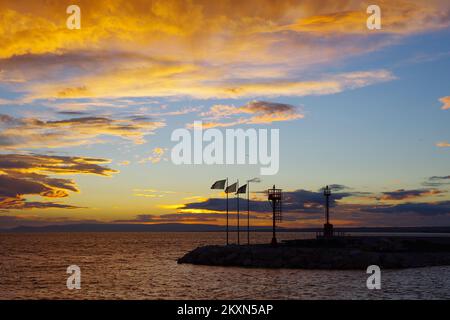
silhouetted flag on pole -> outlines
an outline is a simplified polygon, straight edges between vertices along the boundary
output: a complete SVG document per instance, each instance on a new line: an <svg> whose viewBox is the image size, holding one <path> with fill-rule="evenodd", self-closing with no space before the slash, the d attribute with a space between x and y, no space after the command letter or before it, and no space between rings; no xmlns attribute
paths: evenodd
<svg viewBox="0 0 450 320"><path fill-rule="evenodd" d="M248 184L241 186L237 191L238 195L239 193L244 194L246 193L247 185Z"/></svg>
<svg viewBox="0 0 450 320"><path fill-rule="evenodd" d="M211 187L211 189L222 189L223 191L224 187L225 189L226 179L222 180L219 180L214 183Z"/></svg>
<svg viewBox="0 0 450 320"><path fill-rule="evenodd" d="M229 186L225 189L225 192L228 193L236 192L237 188L237 183L235 183Z"/></svg>
<svg viewBox="0 0 450 320"><path fill-rule="evenodd" d="M229 188L228 183L228 178L225 179L216 181L211 187L211 189L219 189L221 190L225 189L226 195L226 243L228 246L229 242L229 224L228 219L229 221L228 214L229 216L228 197L229 199L228 192Z"/></svg>

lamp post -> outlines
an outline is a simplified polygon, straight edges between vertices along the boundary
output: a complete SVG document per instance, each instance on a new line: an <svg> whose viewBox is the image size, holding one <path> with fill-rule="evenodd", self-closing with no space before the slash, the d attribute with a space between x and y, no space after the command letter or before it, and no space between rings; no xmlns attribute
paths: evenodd
<svg viewBox="0 0 450 320"><path fill-rule="evenodd" d="M229 245L229 209L228 202L229 198L228 197L228 192L226 192L226 244ZM226 191L228 188L228 176L226 179Z"/></svg>
<svg viewBox="0 0 450 320"><path fill-rule="evenodd" d="M329 198L331 195L331 191L328 185L324 188L324 193L323 193L326 199L326 221L324 225L324 237L328 238L333 237L334 232L333 231L333 226L329 221Z"/></svg>
<svg viewBox="0 0 450 320"><path fill-rule="evenodd" d="M247 238L248 246L250 243L249 229L250 225L250 203L249 199L250 191L250 180L248 180L247 183Z"/></svg>
<svg viewBox="0 0 450 320"><path fill-rule="evenodd" d="M236 192L237 200L237 240L238 246L240 243L240 224L239 207L239 180L237 180L237 194Z"/></svg>
<svg viewBox="0 0 450 320"><path fill-rule="evenodd" d="M271 204L273 210L272 225L272 239L271 244L275 246L277 245L276 232L276 221L281 221L281 208L282 194L282 190L280 189L276 189L275 184L272 189L268 189L268 199Z"/></svg>
<svg viewBox="0 0 450 320"><path fill-rule="evenodd" d="M326 198L326 224L329 224L329 198L331 194L331 189L330 191L328 184L324 189L324 195Z"/></svg>

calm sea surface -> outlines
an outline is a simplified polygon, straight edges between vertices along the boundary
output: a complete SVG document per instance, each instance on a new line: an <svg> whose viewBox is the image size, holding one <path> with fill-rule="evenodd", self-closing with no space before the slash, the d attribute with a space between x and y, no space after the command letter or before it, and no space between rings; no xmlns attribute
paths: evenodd
<svg viewBox="0 0 450 320"><path fill-rule="evenodd" d="M213 267L186 265L177 265L176 259L197 246L208 244L224 244L224 233L37 233L33 234L0 234L0 299L450 299L450 267L439 267L382 271L382 290L370 291L366 288L366 271L339 271L281 270ZM81 268L81 290L68 290L66 286L66 267L76 264ZM270 242L271 233L257 233L252 238L253 242ZM283 233L278 238L285 239L313 236L308 234Z"/></svg>

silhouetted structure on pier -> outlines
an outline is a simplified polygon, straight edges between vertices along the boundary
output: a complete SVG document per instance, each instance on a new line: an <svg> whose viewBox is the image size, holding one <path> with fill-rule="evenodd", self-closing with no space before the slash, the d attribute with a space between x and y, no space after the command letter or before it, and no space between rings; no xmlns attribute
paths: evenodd
<svg viewBox="0 0 450 320"><path fill-rule="evenodd" d="M328 185L324 188L324 195L326 199L326 222L324 225L323 236L327 238L332 237L333 237L334 233L333 229L333 225L329 223L329 198L331 195L331 191Z"/></svg>
<svg viewBox="0 0 450 320"><path fill-rule="evenodd" d="M277 245L276 232L276 223L277 221L281 222L282 218L282 189L276 189L274 184L273 189L268 189L268 199L271 203L271 205L273 209L273 235L271 243L273 245Z"/></svg>

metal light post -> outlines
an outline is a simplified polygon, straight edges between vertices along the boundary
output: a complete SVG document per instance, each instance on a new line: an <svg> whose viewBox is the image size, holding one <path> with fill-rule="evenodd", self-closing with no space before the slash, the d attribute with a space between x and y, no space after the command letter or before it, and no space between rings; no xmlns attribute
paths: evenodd
<svg viewBox="0 0 450 320"><path fill-rule="evenodd" d="M330 238L328 237L333 237L334 233L333 229L333 225L329 223L329 198L331 195L331 191L328 185L324 188L324 193L323 193L326 199L326 221L324 225L324 237Z"/></svg>
<svg viewBox="0 0 450 320"><path fill-rule="evenodd" d="M240 229L239 206L239 192L236 193L237 197L237 238L238 246L240 243ZM239 189L239 180L237 180L237 189Z"/></svg>
<svg viewBox="0 0 450 320"><path fill-rule="evenodd" d="M273 210L272 229L273 235L271 243L273 246L277 245L276 232L276 221L281 221L282 217L281 207L282 195L282 190L280 189L276 189L274 184L273 189L268 189L268 199L271 204Z"/></svg>
<svg viewBox="0 0 450 320"><path fill-rule="evenodd" d="M250 203L249 199L250 191L250 180L248 180L247 183L247 234L248 246L250 243L249 229L250 225Z"/></svg>
<svg viewBox="0 0 450 320"><path fill-rule="evenodd" d="M329 198L331 194L331 189L330 191L328 184L324 189L324 195L326 198L326 224L329 224Z"/></svg>
<svg viewBox="0 0 450 320"><path fill-rule="evenodd" d="M228 198L228 192L226 192L226 244L229 245L229 215ZM226 191L228 188L228 176L226 179Z"/></svg>

